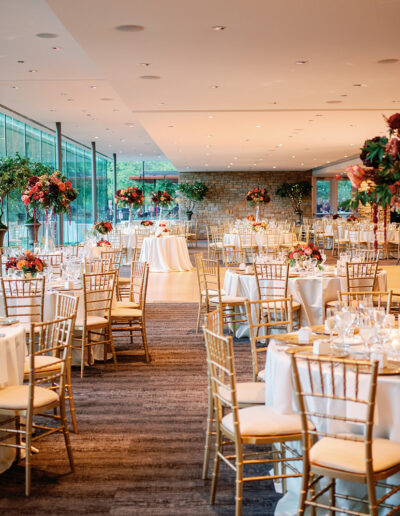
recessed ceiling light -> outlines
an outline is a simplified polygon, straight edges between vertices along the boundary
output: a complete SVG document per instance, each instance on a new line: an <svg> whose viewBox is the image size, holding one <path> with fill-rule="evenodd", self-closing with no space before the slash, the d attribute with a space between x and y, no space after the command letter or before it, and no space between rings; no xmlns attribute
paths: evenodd
<svg viewBox="0 0 400 516"><path fill-rule="evenodd" d="M122 138L120 140L121 142L125 142L126 140Z"/></svg>
<svg viewBox="0 0 400 516"><path fill-rule="evenodd" d="M222 31L226 29L228 27L220 25L216 25L211 27L211 30L218 31Z"/></svg>
<svg viewBox="0 0 400 516"><path fill-rule="evenodd" d="M213 115L209 115L208 117L209 119L213 119L215 117Z"/></svg>
<svg viewBox="0 0 400 516"><path fill-rule="evenodd" d="M217 89L220 87L217 85L211 85L210 88L213 89Z"/></svg>
<svg viewBox="0 0 400 516"><path fill-rule="evenodd" d="M30 69L29 72L31 73L35 73L39 71L35 69L34 69Z"/></svg>
<svg viewBox="0 0 400 516"><path fill-rule="evenodd" d="M203 164L207 167L209 166L208 163Z"/></svg>
<svg viewBox="0 0 400 516"><path fill-rule="evenodd" d="M301 166L304 166L304 162L303 163L302 161Z"/></svg>
<svg viewBox="0 0 400 516"><path fill-rule="evenodd" d="M281 143L277 145L279 146L277 147L282 147L284 145Z"/></svg>
<svg viewBox="0 0 400 516"><path fill-rule="evenodd" d="M18 89L18 86L14 85L13 84L12 89Z"/></svg>
<svg viewBox="0 0 400 516"><path fill-rule="evenodd" d="M367 85L363 83L357 83L353 84L353 87L367 87Z"/></svg>
<svg viewBox="0 0 400 516"><path fill-rule="evenodd" d="M330 162L330 160L326 160L328 161L325 163L329 164Z"/></svg>
<svg viewBox="0 0 400 516"><path fill-rule="evenodd" d="M140 65L144 67L146 67L150 66L150 63L145 62L141 62Z"/></svg>
<svg viewBox="0 0 400 516"><path fill-rule="evenodd" d="M300 60L296 61L296 64L299 65L303 65L309 62L307 61L309 60Z"/></svg>
<svg viewBox="0 0 400 516"><path fill-rule="evenodd" d="M261 125L257 125L254 127L258 128L261 128Z"/></svg>
<svg viewBox="0 0 400 516"><path fill-rule="evenodd" d="M295 158L297 156L293 155L292 154L292 158Z"/></svg>
<svg viewBox="0 0 400 516"><path fill-rule="evenodd" d="M26 61L23 60L18 60L17 63L22 64Z"/></svg>
<svg viewBox="0 0 400 516"><path fill-rule="evenodd" d="M331 104L335 104L342 103L342 101L340 100L327 100L326 103Z"/></svg>
<svg viewBox="0 0 400 516"><path fill-rule="evenodd" d="M96 118L92 118L92 121L96 121L97 119Z"/></svg>
<svg viewBox="0 0 400 516"><path fill-rule="evenodd" d="M57 110L53 109L48 110L51 112L55 112Z"/></svg>
<svg viewBox="0 0 400 516"><path fill-rule="evenodd" d="M105 128L106 132L107 131L111 130L109 128Z"/></svg>
<svg viewBox="0 0 400 516"><path fill-rule="evenodd" d="M233 157L234 160L237 160L239 158L237 157Z"/></svg>
<svg viewBox="0 0 400 516"><path fill-rule="evenodd" d="M351 143L350 146L354 146L354 143Z"/></svg>
<svg viewBox="0 0 400 516"><path fill-rule="evenodd" d="M324 115L322 114L317 114L314 116L321 117Z"/></svg>
<svg viewBox="0 0 400 516"><path fill-rule="evenodd" d="M69 98L68 97L67 101L72 101L75 99Z"/></svg>
<svg viewBox="0 0 400 516"><path fill-rule="evenodd" d="M35 35L39 38L48 39L57 38L58 36L58 34L52 33L39 33Z"/></svg>
<svg viewBox="0 0 400 516"><path fill-rule="evenodd" d="M274 169L276 169L276 166L271 167Z"/></svg>
<svg viewBox="0 0 400 516"><path fill-rule="evenodd" d="M347 94L342 94L339 96L343 97L347 97L349 95Z"/></svg>
<svg viewBox="0 0 400 516"><path fill-rule="evenodd" d="M95 85L91 85L90 87L91 89L95 89L98 87Z"/></svg>
<svg viewBox="0 0 400 516"><path fill-rule="evenodd" d="M61 47L58 47L56 46L51 48L56 51L60 51L61 49Z"/></svg>
<svg viewBox="0 0 400 516"><path fill-rule="evenodd" d="M141 79L146 80L157 80L161 79L161 77L156 75L143 75L138 77Z"/></svg>
<svg viewBox="0 0 400 516"><path fill-rule="evenodd" d="M135 126L135 124L133 123L126 123L124 124L131 128Z"/></svg>
<svg viewBox="0 0 400 516"><path fill-rule="evenodd" d="M344 155L344 158L347 158L348 156L349 155Z"/></svg>
<svg viewBox="0 0 400 516"><path fill-rule="evenodd" d="M97 139L100 137L96 136L93 138Z"/></svg>
<svg viewBox="0 0 400 516"><path fill-rule="evenodd" d="M400 61L396 58L385 58L387 59L382 59L377 61L378 64L394 64Z"/></svg>
<svg viewBox="0 0 400 516"><path fill-rule="evenodd" d="M214 136L210 134L206 136L208 137L206 138L211 138Z"/></svg>
<svg viewBox="0 0 400 516"><path fill-rule="evenodd" d="M120 25L115 27L116 30L123 32L140 32L146 29L145 28L145 27L140 25L126 24L122 25Z"/></svg>
<svg viewBox="0 0 400 516"><path fill-rule="evenodd" d="M101 101L111 101L114 99L105 97L104 98L100 98Z"/></svg>
<svg viewBox="0 0 400 516"><path fill-rule="evenodd" d="M314 121L313 119L311 119L307 121L311 122L315 122Z"/></svg>
<svg viewBox="0 0 400 516"><path fill-rule="evenodd" d="M64 92L61 92L60 94L61 96L65 96L68 94Z"/></svg>
<svg viewBox="0 0 400 516"><path fill-rule="evenodd" d="M115 108L114 107L113 112L117 112L120 110Z"/></svg>

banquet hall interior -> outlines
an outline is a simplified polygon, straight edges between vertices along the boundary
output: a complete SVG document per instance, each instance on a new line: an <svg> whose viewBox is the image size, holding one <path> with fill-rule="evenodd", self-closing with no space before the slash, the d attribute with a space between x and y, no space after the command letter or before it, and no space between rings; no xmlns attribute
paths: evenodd
<svg viewBox="0 0 400 516"><path fill-rule="evenodd" d="M400 97L399 2L395 0L285 0L202 0L0 0L0 514L229 515L279 516L345 514L400 515Z"/></svg>

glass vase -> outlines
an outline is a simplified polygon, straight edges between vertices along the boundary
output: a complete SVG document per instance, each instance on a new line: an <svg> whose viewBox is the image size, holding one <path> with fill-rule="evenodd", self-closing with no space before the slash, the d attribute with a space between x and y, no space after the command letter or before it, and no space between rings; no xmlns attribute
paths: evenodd
<svg viewBox="0 0 400 516"><path fill-rule="evenodd" d="M160 205L159 208L159 221L161 222L163 219L163 206Z"/></svg>
<svg viewBox="0 0 400 516"><path fill-rule="evenodd" d="M259 222L260 220L259 221L260 217L260 206L258 203L256 206L256 222Z"/></svg>
<svg viewBox="0 0 400 516"><path fill-rule="evenodd" d="M129 227L132 227L133 223L132 218L132 204L129 204Z"/></svg>
<svg viewBox="0 0 400 516"><path fill-rule="evenodd" d="M44 229L44 241L43 252L48 253L55 250L55 238L54 217L53 208L49 208L46 212L45 224Z"/></svg>

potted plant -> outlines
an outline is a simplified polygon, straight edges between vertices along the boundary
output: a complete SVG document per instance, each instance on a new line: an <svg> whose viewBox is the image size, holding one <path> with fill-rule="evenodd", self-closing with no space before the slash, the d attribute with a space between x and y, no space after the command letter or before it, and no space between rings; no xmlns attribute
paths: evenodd
<svg viewBox="0 0 400 516"><path fill-rule="evenodd" d="M206 196L208 190L208 186L204 183L200 181L196 181L193 183L180 183L177 188L182 195L185 199L185 203L187 207L186 214L188 220L191 220L193 214L193 210L196 204L204 200Z"/></svg>
<svg viewBox="0 0 400 516"><path fill-rule="evenodd" d="M288 183L286 182L280 185L276 191L276 195L282 198L288 198L297 217L296 224L302 224L303 206L303 199L311 193L312 185L307 181L301 181L294 183Z"/></svg>
<svg viewBox="0 0 400 516"><path fill-rule="evenodd" d="M5 157L0 159L0 247L2 247L4 243L4 237L8 230L8 226L3 222L4 210L4 202L7 196L12 192L19 189L22 189L27 178L31 173L31 163L29 159L21 157L17 152L16 155L12 157Z"/></svg>

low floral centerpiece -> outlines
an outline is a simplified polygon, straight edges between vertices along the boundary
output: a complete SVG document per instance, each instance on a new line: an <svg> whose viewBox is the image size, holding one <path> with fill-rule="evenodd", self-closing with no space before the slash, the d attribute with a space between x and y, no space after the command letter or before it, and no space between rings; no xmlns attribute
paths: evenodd
<svg viewBox="0 0 400 516"><path fill-rule="evenodd" d="M30 251L26 250L21 254L15 257L10 257L6 263L5 266L6 271L13 270L18 271L22 271L26 277L35 277L37 273L42 272L46 266L45 262Z"/></svg>
<svg viewBox="0 0 400 516"><path fill-rule="evenodd" d="M253 190L249 191L246 197L246 201L252 206L256 206L256 221L259 222L259 215L260 205L268 204L271 200L267 189L255 187Z"/></svg>
<svg viewBox="0 0 400 516"><path fill-rule="evenodd" d="M94 230L98 233L102 235L106 235L108 233L112 231L113 227L111 223L107 221L99 221L94 224Z"/></svg>
<svg viewBox="0 0 400 516"><path fill-rule="evenodd" d="M108 241L103 239L97 242L97 247L107 247L111 246L111 243Z"/></svg>
<svg viewBox="0 0 400 516"><path fill-rule="evenodd" d="M251 227L254 232L258 232L263 231L265 232L267 228L267 224L264 222L252 222L252 223Z"/></svg>
<svg viewBox="0 0 400 516"><path fill-rule="evenodd" d="M143 220L142 222L141 220L141 225L146 227L154 225L152 224L154 223L150 220Z"/></svg>
<svg viewBox="0 0 400 516"><path fill-rule="evenodd" d="M124 189L120 189L116 191L115 197L115 201L118 207L129 207L129 224L132 225L132 208L138 209L143 205L145 201L145 197L142 190L139 187L131 186Z"/></svg>
<svg viewBox="0 0 400 516"><path fill-rule="evenodd" d="M52 250L55 237L51 237L49 232L52 225L52 220L53 214L58 214L67 213L70 217L70 204L77 198L78 194L77 190L73 188L72 184L61 172L56 170L51 174L43 174L39 176L31 176L29 179L21 198L24 204L33 214L34 221L36 222L37 213L42 209L45 209L46 217L44 251ZM54 220L54 227L56 223Z"/></svg>
<svg viewBox="0 0 400 516"><path fill-rule="evenodd" d="M250 222L252 222L256 221L255 215L254 214L250 214L246 216L246 220Z"/></svg>
<svg viewBox="0 0 400 516"><path fill-rule="evenodd" d="M302 244L295 247L286 256L286 262L284 263L289 263L290 266L294 267L297 263L302 262L308 259L316 259L318 264L322 263L322 258L320 253L313 243L306 244Z"/></svg>
<svg viewBox="0 0 400 516"><path fill-rule="evenodd" d="M347 222L359 222L359 218L355 215L351 215L347 217Z"/></svg>

